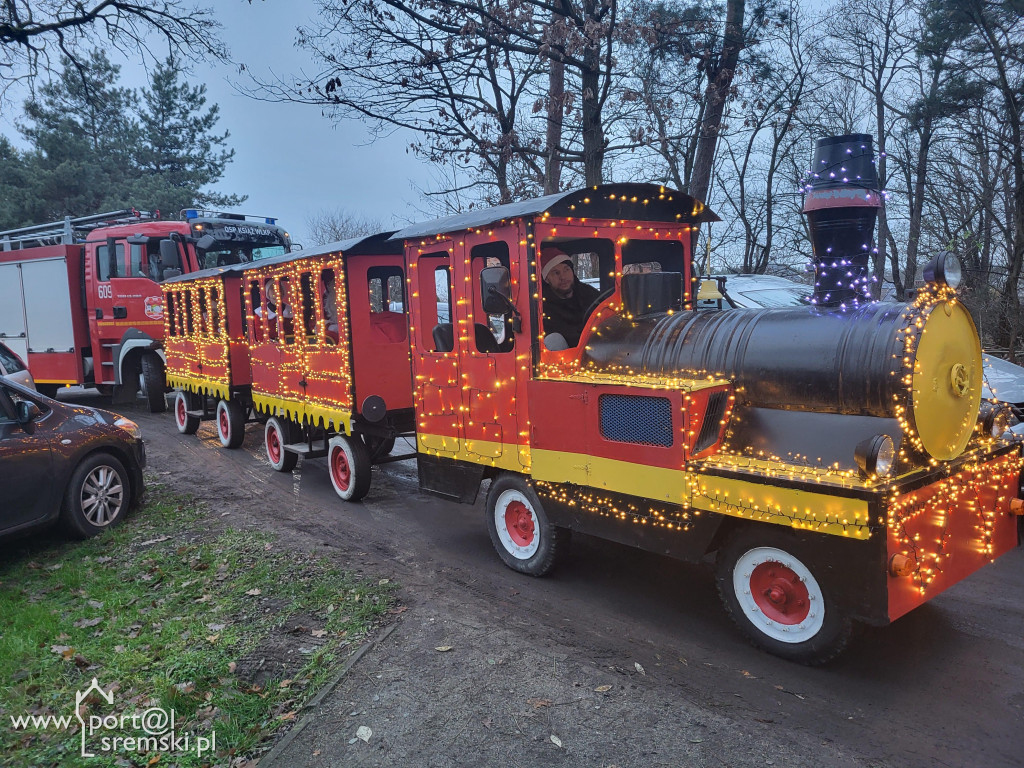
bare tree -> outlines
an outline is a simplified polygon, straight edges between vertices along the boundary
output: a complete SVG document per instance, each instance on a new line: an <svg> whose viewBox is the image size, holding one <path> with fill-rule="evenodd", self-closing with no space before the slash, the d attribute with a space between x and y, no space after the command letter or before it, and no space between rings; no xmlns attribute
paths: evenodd
<svg viewBox="0 0 1024 768"><path fill-rule="evenodd" d="M187 51L189 58L227 58L227 51L217 37L220 27L213 9L192 4L184 0L154 0L150 2L127 2L123 0L100 0L69 2L61 0L5 0L0 6L0 96L14 82L25 80L32 81L40 72L56 69L63 56L73 63L82 61L90 49L102 41L108 49L112 47L126 54L151 59L154 63L163 60L169 52ZM169 49L158 53L149 52L154 38L163 40Z"/></svg>
<svg viewBox="0 0 1024 768"><path fill-rule="evenodd" d="M380 220L355 214L340 208L333 209L322 209L308 217L305 222L311 242L307 245L322 245L361 236L382 232L387 229Z"/></svg>

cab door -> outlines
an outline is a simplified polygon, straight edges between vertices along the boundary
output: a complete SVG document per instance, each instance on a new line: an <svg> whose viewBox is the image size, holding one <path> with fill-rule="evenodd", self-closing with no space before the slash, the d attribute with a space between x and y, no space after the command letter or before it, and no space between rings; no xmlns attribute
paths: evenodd
<svg viewBox="0 0 1024 768"><path fill-rule="evenodd" d="M501 267L511 272L518 261L520 234L518 226L507 226L488 233L468 234L461 244L456 271L456 317L460 329L459 358L459 373L462 384L462 407L460 413L464 438L464 458L475 463L498 466L520 472L529 465L525 435L520 435L520 419L526 416L526 399L520 393L520 359L529 359L529 338L523 333L514 333L510 315L489 316L483 311L480 273L486 267Z"/></svg>

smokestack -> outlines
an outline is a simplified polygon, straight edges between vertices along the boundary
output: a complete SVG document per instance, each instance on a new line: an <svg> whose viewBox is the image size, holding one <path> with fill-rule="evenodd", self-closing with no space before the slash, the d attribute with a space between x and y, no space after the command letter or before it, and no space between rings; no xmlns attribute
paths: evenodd
<svg viewBox="0 0 1024 768"><path fill-rule="evenodd" d="M865 134L851 134L818 139L808 181L804 187L805 196L803 212L807 215L814 257L815 287L811 302L819 306L836 307L856 306L870 299L871 276L869 266L877 210L881 204L871 135Z"/></svg>

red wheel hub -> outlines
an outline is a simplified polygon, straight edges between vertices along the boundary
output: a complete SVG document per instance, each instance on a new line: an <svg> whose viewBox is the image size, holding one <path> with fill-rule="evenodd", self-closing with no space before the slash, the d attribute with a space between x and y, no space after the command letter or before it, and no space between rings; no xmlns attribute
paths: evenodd
<svg viewBox="0 0 1024 768"><path fill-rule="evenodd" d="M529 546L533 542L535 534L535 526L532 513L522 502L513 501L506 507L504 515L505 526L511 538L518 546L523 547Z"/></svg>
<svg viewBox="0 0 1024 768"><path fill-rule="evenodd" d="M750 590L754 601L767 618L779 623L789 625L801 624L807 617L810 610L810 599L808 590L805 584L793 570L777 562L767 562L756 566L750 577Z"/></svg>
<svg viewBox="0 0 1024 768"><path fill-rule="evenodd" d="M187 415L185 403L183 398L179 398L177 402L177 406L176 413L179 425L184 425L187 419Z"/></svg>
<svg viewBox="0 0 1024 768"><path fill-rule="evenodd" d="M348 489L351 481L351 469L344 450L339 447L334 450L331 459L331 471L337 487L344 491Z"/></svg>
<svg viewBox="0 0 1024 768"><path fill-rule="evenodd" d="M270 429L267 434L267 447L270 460L275 464L279 463L281 456L281 443L279 435L276 429Z"/></svg>
<svg viewBox="0 0 1024 768"><path fill-rule="evenodd" d="M230 426L227 411L222 409L219 419L219 423L221 435L226 438L229 436L230 430Z"/></svg>

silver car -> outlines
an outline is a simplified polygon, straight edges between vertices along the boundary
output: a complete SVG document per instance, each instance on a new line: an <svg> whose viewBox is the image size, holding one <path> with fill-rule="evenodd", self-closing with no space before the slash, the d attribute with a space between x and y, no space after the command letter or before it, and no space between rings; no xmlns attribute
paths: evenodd
<svg viewBox="0 0 1024 768"><path fill-rule="evenodd" d="M27 367L18 355L3 343L0 343L0 375L9 380L11 380L31 389L35 390L36 388L33 378Z"/></svg>

